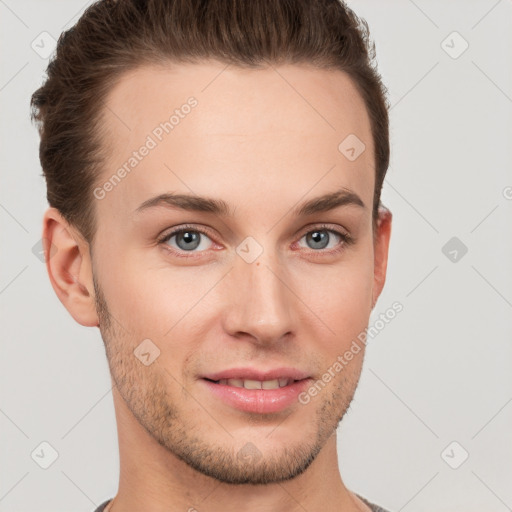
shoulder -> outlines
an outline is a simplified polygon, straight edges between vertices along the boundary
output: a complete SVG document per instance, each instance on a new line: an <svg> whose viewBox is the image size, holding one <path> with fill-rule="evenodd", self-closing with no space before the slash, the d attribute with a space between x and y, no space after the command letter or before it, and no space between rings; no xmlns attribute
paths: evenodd
<svg viewBox="0 0 512 512"><path fill-rule="evenodd" d="M108 500L102 503L99 507L94 510L94 512L103 512L106 506L110 503L111 499Z"/></svg>
<svg viewBox="0 0 512 512"><path fill-rule="evenodd" d="M369 506L372 512L389 512L388 510L381 507L375 504L370 502L365 498L362 496L358 494L356 494L365 504Z"/></svg>

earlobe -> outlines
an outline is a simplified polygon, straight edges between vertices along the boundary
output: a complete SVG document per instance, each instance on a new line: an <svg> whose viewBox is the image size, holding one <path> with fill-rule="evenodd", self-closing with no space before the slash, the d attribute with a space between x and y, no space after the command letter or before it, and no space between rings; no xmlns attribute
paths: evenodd
<svg viewBox="0 0 512 512"><path fill-rule="evenodd" d="M377 230L374 248L374 279L372 295L372 309L373 309L381 293L385 283L386 278L388 255L391 232L392 220L392 215L391 211L381 205L378 213Z"/></svg>
<svg viewBox="0 0 512 512"><path fill-rule="evenodd" d="M50 207L45 213L43 219L43 238L45 250L46 268L53 288L59 299L74 319L80 324L86 326L99 326L95 305L91 263L90 258L89 245L77 231L65 220L57 209Z"/></svg>

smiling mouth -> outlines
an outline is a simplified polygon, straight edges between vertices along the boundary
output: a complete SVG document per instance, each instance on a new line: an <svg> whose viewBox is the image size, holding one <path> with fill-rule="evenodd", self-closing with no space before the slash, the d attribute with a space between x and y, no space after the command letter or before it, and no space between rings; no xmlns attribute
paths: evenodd
<svg viewBox="0 0 512 512"><path fill-rule="evenodd" d="M216 384L241 388L252 390L256 390L260 389L265 390L272 390L285 387L299 381L291 378L282 378L264 381L253 380L249 379L226 379L214 380L206 378L204 379L208 381Z"/></svg>
<svg viewBox="0 0 512 512"><path fill-rule="evenodd" d="M278 377L273 379L261 380L241 378L216 379L205 377L201 378L209 392L217 399L219 399L230 407L246 412L261 414L279 413L288 408L293 407L297 408L299 403L298 398L312 380L310 377L302 378L305 373L296 372L299 380L289 377ZM213 375L210 377L218 377L222 375Z"/></svg>

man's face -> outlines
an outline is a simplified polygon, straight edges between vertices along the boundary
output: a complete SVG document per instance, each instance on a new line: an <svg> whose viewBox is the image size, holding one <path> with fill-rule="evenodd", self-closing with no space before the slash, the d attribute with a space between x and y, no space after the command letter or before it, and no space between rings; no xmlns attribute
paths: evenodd
<svg viewBox="0 0 512 512"><path fill-rule="evenodd" d="M203 377L233 368L248 367L263 371L284 367L299 369L317 382L367 326L375 294L372 212L375 173L370 125L362 99L345 73L300 66L245 70L214 63L205 64L141 68L124 76L109 94L104 122L109 157L101 186L138 151L140 156L125 167L131 170L95 202L99 228L94 242L93 265L99 321L113 379L128 412L123 428L137 420L162 446L196 470L228 483L265 483L289 479L305 471L336 429L351 401L359 379L364 353L363 349L306 405L295 399L292 404L272 412L247 411L220 398ZM162 204L136 211L146 200L164 193L204 196L226 202L233 216L185 210ZM299 216L294 212L302 203L319 196L343 190L359 196L363 206L352 203L328 211ZM352 133L366 145L366 150L353 162L337 148ZM151 364L145 365L133 352L146 339L146 363L159 354ZM173 129L157 129L178 109ZM161 241L173 229L186 225L186 232ZM191 108L183 107L191 96L198 102ZM351 244L331 230L350 236ZM143 157L138 149L144 145L150 148Z"/></svg>

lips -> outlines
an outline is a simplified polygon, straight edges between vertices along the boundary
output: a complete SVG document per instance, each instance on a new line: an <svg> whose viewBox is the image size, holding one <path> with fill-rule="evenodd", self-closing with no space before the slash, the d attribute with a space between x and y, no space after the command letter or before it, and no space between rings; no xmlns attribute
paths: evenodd
<svg viewBox="0 0 512 512"><path fill-rule="evenodd" d="M229 406L247 412L263 414L280 412L298 403L298 395L305 390L312 380L309 373L293 367L280 367L269 369L259 369L247 367L237 367L201 376L200 381L205 384L205 388L213 396Z"/></svg>
<svg viewBox="0 0 512 512"><path fill-rule="evenodd" d="M262 414L277 413L289 408L300 405L298 398L312 382L311 378L289 381L287 377L283 379L289 383L282 387L275 387L280 379L258 381L250 379L224 379L214 380L207 378L201 378L200 381L205 390L213 397L228 406L245 412ZM243 387L237 386L240 382L244 384Z"/></svg>
<svg viewBox="0 0 512 512"><path fill-rule="evenodd" d="M287 386L293 383L297 380L286 378L287 377L278 379L259 381L260 380L240 379L221 379L217 381L210 381L218 384L248 389L261 389L265 390L272 389L278 389Z"/></svg>
<svg viewBox="0 0 512 512"><path fill-rule="evenodd" d="M294 381L300 381L311 376L307 373L296 368L286 367L282 367L266 370L260 370L252 368L233 368L214 373L208 374L203 376L201 378L215 382L233 379L245 381L251 381L264 382L287 379L290 383Z"/></svg>

